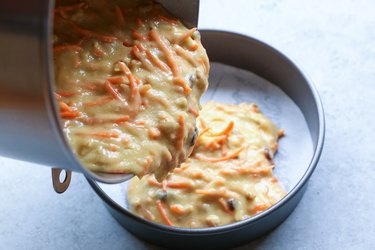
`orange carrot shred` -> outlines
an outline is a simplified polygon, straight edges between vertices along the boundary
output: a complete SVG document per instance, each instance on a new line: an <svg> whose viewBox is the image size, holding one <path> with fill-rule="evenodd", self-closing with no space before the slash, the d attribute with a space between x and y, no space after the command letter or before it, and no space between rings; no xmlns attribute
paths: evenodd
<svg viewBox="0 0 375 250"><path fill-rule="evenodd" d="M150 166L151 166L153 159L150 155L148 158L147 156L146 162L144 166L144 169L140 175L141 176L145 176L143 175L147 174L148 171Z"/></svg>
<svg viewBox="0 0 375 250"><path fill-rule="evenodd" d="M185 134L184 136L185 128L184 117L181 115L178 116L178 120L179 128L176 137L176 146L177 150L182 150L183 146L183 141Z"/></svg>
<svg viewBox="0 0 375 250"><path fill-rule="evenodd" d="M190 182L185 181L183 182L172 182L168 181L167 183L167 187L171 188L180 189L188 188L192 188L192 183Z"/></svg>
<svg viewBox="0 0 375 250"><path fill-rule="evenodd" d="M222 207L225 212L229 214L233 214L233 210L232 212L228 207L227 203L224 198L219 198L218 201L219 203Z"/></svg>
<svg viewBox="0 0 375 250"><path fill-rule="evenodd" d="M85 106L89 106L91 107L103 105L112 101L114 99L111 97L107 97L97 100L89 102L85 102L84 104Z"/></svg>
<svg viewBox="0 0 375 250"><path fill-rule="evenodd" d="M156 66L162 70L162 71L167 72L169 71L167 67L167 65L166 65L158 58L151 53L151 51L147 50L146 49L146 54L150 61Z"/></svg>
<svg viewBox="0 0 375 250"><path fill-rule="evenodd" d="M119 84L124 83L124 78L122 77L113 77L106 79L112 84Z"/></svg>
<svg viewBox="0 0 375 250"><path fill-rule="evenodd" d="M196 42L195 41L192 45L187 47L188 50L191 51L196 51L199 47L198 43Z"/></svg>
<svg viewBox="0 0 375 250"><path fill-rule="evenodd" d="M75 93L74 92L64 91L58 91L60 92L56 92L56 94L62 97L70 97L74 95Z"/></svg>
<svg viewBox="0 0 375 250"><path fill-rule="evenodd" d="M58 52L66 50L70 50L78 52L83 51L83 48L77 45L61 45L53 47L53 52L57 53Z"/></svg>
<svg viewBox="0 0 375 250"><path fill-rule="evenodd" d="M127 116L125 116L121 118L116 119L114 122L118 124L124 123L125 122L129 120L130 118L130 117L126 115Z"/></svg>
<svg viewBox="0 0 375 250"><path fill-rule="evenodd" d="M117 90L112 87L111 83L107 80L106 79L104 86L105 90L111 94L113 98L120 101L126 105L124 106L128 106L128 105L127 101L123 98Z"/></svg>
<svg viewBox="0 0 375 250"><path fill-rule="evenodd" d="M172 71L174 76L178 77L180 74L180 70L176 61L172 53L172 52L167 46L161 39L157 32L154 29L150 31L150 35L152 39L153 39L164 54L166 58L168 66L170 67Z"/></svg>
<svg viewBox="0 0 375 250"><path fill-rule="evenodd" d="M79 135L86 135L99 137L108 138L119 138L119 134L115 132L93 132L91 133L76 133Z"/></svg>
<svg viewBox="0 0 375 250"><path fill-rule="evenodd" d="M152 186L161 187L162 187L162 184L158 182L154 179L149 178L148 180L148 184Z"/></svg>
<svg viewBox="0 0 375 250"><path fill-rule="evenodd" d="M182 206L177 204L172 204L174 205L170 205L170 211L176 214L180 215L184 215L186 212L187 211L183 210Z"/></svg>
<svg viewBox="0 0 375 250"><path fill-rule="evenodd" d="M148 41L148 38L139 32L135 30L133 30L132 33L133 38L136 40L144 41Z"/></svg>
<svg viewBox="0 0 375 250"><path fill-rule="evenodd" d="M153 71L153 65L148 61L144 58L139 49L137 46L133 46L132 51L136 59L138 59L142 64L145 68L145 69L149 71Z"/></svg>
<svg viewBox="0 0 375 250"><path fill-rule="evenodd" d="M157 200L156 202L157 206L157 208L165 223L169 226L173 226L173 224L170 219L169 219L167 214L163 206L163 204L161 200Z"/></svg>
<svg viewBox="0 0 375 250"><path fill-rule="evenodd" d="M234 125L234 122L232 121L231 120L228 124L221 132L213 134L213 136L219 136L224 135L229 136L229 135L233 129Z"/></svg>
<svg viewBox="0 0 375 250"><path fill-rule="evenodd" d="M190 108L189 106L188 111L196 117L200 116L199 115L199 112L193 108L191 106Z"/></svg>
<svg viewBox="0 0 375 250"><path fill-rule="evenodd" d="M109 36L100 34L97 33L80 27L76 24L72 22L71 21L71 26L72 24L74 30L78 33L84 36L96 38L102 41L107 43L111 43L117 40L117 38L113 36Z"/></svg>
<svg viewBox="0 0 375 250"><path fill-rule="evenodd" d="M217 162L229 160L237 157L245 148L246 147L242 147L229 154L225 156L216 158L208 157L204 155L199 153L195 154L195 157L200 160L210 162Z"/></svg>
<svg viewBox="0 0 375 250"><path fill-rule="evenodd" d="M179 77L175 77L173 80L174 83L182 87L184 90L186 94L190 94L192 90L186 83L186 82L183 78Z"/></svg>
<svg viewBox="0 0 375 250"><path fill-rule="evenodd" d="M190 63L193 67L197 67L198 65L198 64L191 54L188 52L184 50L184 49L177 45L175 45L175 49L177 54L178 55L182 57Z"/></svg>
<svg viewBox="0 0 375 250"><path fill-rule="evenodd" d="M179 37L174 40L175 41L173 42L178 44L184 42L195 33L197 29L195 28L193 28L191 29Z"/></svg>
<svg viewBox="0 0 375 250"><path fill-rule="evenodd" d="M63 111L65 112L60 112L61 117L65 119L75 119L73 118L79 117L80 113L77 111Z"/></svg>
<svg viewBox="0 0 375 250"><path fill-rule="evenodd" d="M69 111L69 112L73 110L64 102L60 101L59 104L60 110L63 111Z"/></svg>

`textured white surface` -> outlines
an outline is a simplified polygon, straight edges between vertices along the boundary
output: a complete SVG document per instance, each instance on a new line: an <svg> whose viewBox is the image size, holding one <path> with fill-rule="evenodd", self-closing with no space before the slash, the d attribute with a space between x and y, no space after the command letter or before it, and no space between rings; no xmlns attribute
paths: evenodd
<svg viewBox="0 0 375 250"><path fill-rule="evenodd" d="M319 165L310 181L309 186L303 199L292 215L280 226L269 234L239 249L247 249L251 247L259 249L372 249L375 245L375 225L372 221L375 216L375 204L373 193L375 189L374 134L373 130L375 122L375 74L375 1L369 0L352 1L348 0L337 1L289 0L201 0L200 27L222 29L240 32L263 40L297 61L311 77L320 92L326 112L327 130L325 147ZM64 195L58 195L53 192L50 179L50 169L8 159L0 158L0 249L144 249L155 248L135 238L120 226L107 212L99 199L90 188L82 176L74 174L70 189Z"/></svg>

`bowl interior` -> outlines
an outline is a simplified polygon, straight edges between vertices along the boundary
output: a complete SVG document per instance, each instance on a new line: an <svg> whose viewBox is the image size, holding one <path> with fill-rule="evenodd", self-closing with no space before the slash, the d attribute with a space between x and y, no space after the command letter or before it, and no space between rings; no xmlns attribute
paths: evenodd
<svg viewBox="0 0 375 250"><path fill-rule="evenodd" d="M313 157L314 153L313 143L308 125L302 112L295 102L284 92L278 86L251 72L231 66L219 63L211 63L210 80L209 88L204 96L202 100L203 103L209 100L214 100L220 102L238 104L242 102L255 103L259 106L262 112L281 128L285 129L286 133L285 137L281 138L279 142L279 149L275 157L275 174L287 191L292 190L302 178L306 171ZM99 185L102 191L125 210L129 211L127 200L127 183L117 184L104 184L100 183Z"/></svg>

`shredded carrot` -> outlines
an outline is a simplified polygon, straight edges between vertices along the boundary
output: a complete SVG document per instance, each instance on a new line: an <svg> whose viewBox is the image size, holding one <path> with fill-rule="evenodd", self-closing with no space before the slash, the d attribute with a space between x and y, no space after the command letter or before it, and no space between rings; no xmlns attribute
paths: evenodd
<svg viewBox="0 0 375 250"><path fill-rule="evenodd" d="M138 59L142 64L145 68L145 69L149 71L153 71L153 65L148 61L144 58L139 49L137 46L133 46L132 51L136 59Z"/></svg>
<svg viewBox="0 0 375 250"><path fill-rule="evenodd" d="M129 81L131 90L132 92L132 96L136 95L138 91L139 94L139 92L137 86L135 77L134 76L131 72L127 65L123 62L119 62L118 65L120 69L124 72L127 77Z"/></svg>
<svg viewBox="0 0 375 250"><path fill-rule="evenodd" d="M279 180L275 177L273 177L269 180L273 183L277 183L278 181Z"/></svg>
<svg viewBox="0 0 375 250"><path fill-rule="evenodd" d="M157 30L152 29L150 32L150 34L151 38L155 41L158 46L162 51L164 54L165 55L168 66L170 67L174 76L178 77L180 74L180 70L176 61L174 57L172 52L162 40L156 31Z"/></svg>
<svg viewBox="0 0 375 250"><path fill-rule="evenodd" d="M251 213L258 213L263 211L269 208L271 206L268 204L259 204L255 206L251 209L250 210Z"/></svg>
<svg viewBox="0 0 375 250"><path fill-rule="evenodd" d="M252 174L263 175L267 175L271 173L272 173L272 169L275 167L272 165L270 167L256 168L241 168L235 169L241 174Z"/></svg>
<svg viewBox="0 0 375 250"><path fill-rule="evenodd" d="M167 183L167 187L172 188L179 189L192 188L192 183L187 181L181 182L172 182L168 181Z"/></svg>
<svg viewBox="0 0 375 250"><path fill-rule="evenodd" d="M199 143L202 136L209 131L210 131L210 128L206 128L204 129L199 133L196 141L198 142L196 143Z"/></svg>
<svg viewBox="0 0 375 250"><path fill-rule="evenodd" d="M115 123L120 124L128 121L130 118L127 114L126 116L119 118L114 121Z"/></svg>
<svg viewBox="0 0 375 250"><path fill-rule="evenodd" d="M198 43L194 41L192 45L187 47L188 50L191 51L196 51L199 47Z"/></svg>
<svg viewBox="0 0 375 250"><path fill-rule="evenodd" d="M225 135L222 135L218 136L206 145L207 148L212 149L216 149L220 147L220 145L224 144L227 140L227 136Z"/></svg>
<svg viewBox="0 0 375 250"><path fill-rule="evenodd" d="M139 32L135 30L133 30L132 33L132 37L136 40L144 41L148 41L148 38Z"/></svg>
<svg viewBox="0 0 375 250"><path fill-rule="evenodd" d="M278 134L279 139L280 138L284 136L285 134L285 130L283 129L279 131Z"/></svg>
<svg viewBox="0 0 375 250"><path fill-rule="evenodd" d="M124 27L125 25L125 21L122 11L119 7L119 6L116 5L115 8L115 10L117 22L120 27Z"/></svg>
<svg viewBox="0 0 375 250"><path fill-rule="evenodd" d="M61 117L65 119L73 119L80 116L80 113L77 111L63 111L65 112L60 112Z"/></svg>
<svg viewBox="0 0 375 250"><path fill-rule="evenodd" d="M193 28L191 29L185 33L178 37L174 40L174 43L179 44L186 41L186 40L194 34L194 31L195 33L197 29L195 28Z"/></svg>
<svg viewBox="0 0 375 250"><path fill-rule="evenodd" d="M94 45L94 52L93 50L94 55L98 57L102 57L106 55L105 51L98 45Z"/></svg>
<svg viewBox="0 0 375 250"><path fill-rule="evenodd" d="M145 121L139 120L137 121L132 122L134 123L134 124L142 126L145 125Z"/></svg>
<svg viewBox="0 0 375 250"><path fill-rule="evenodd" d="M62 97L70 97L76 94L74 92L64 91L58 91L60 92L56 92L56 94Z"/></svg>
<svg viewBox="0 0 375 250"><path fill-rule="evenodd" d="M150 61L156 66L162 70L162 71L167 72L169 71L167 67L167 65L166 65L158 58L151 53L151 51L147 50L146 49L146 54Z"/></svg>
<svg viewBox="0 0 375 250"><path fill-rule="evenodd" d="M148 178L148 183L149 185L158 187L162 187L162 184L158 182L154 179L152 178Z"/></svg>
<svg viewBox="0 0 375 250"><path fill-rule="evenodd" d="M237 157L245 148L246 147L242 147L229 154L225 156L216 158L208 157L204 155L199 153L195 154L195 157L200 160L210 162L217 162L229 160Z"/></svg>
<svg viewBox="0 0 375 250"><path fill-rule="evenodd" d="M136 41L135 43L135 47L136 45L141 52L142 52L146 51L146 47L141 43Z"/></svg>
<svg viewBox="0 0 375 250"><path fill-rule="evenodd" d="M144 166L144 168L141 174L139 175L142 176L143 176L148 173L149 168L151 165L153 160L154 159L150 156L146 158L146 162Z"/></svg>
<svg viewBox="0 0 375 250"><path fill-rule="evenodd" d="M190 86L187 85L185 79L184 79L181 77L174 77L173 80L174 83L182 87L184 90L186 94L190 94L192 90L190 87Z"/></svg>
<svg viewBox="0 0 375 250"><path fill-rule="evenodd" d="M275 142L271 145L271 149L273 152L277 151L278 147L278 143L276 142Z"/></svg>
<svg viewBox="0 0 375 250"><path fill-rule="evenodd" d="M123 40L122 42L123 46L128 47L132 47L133 46L130 42Z"/></svg>
<svg viewBox="0 0 375 250"><path fill-rule="evenodd" d="M159 129L157 128L151 128L149 129L148 130L148 135L150 139L155 140L160 138L161 133Z"/></svg>
<svg viewBox="0 0 375 250"><path fill-rule="evenodd" d="M152 88L150 84L145 84L147 85L143 85L139 88L141 89L139 90L141 95L143 96Z"/></svg>
<svg viewBox="0 0 375 250"><path fill-rule="evenodd" d="M226 169L222 169L218 172L223 175L230 176L237 175L238 173L238 172L230 168L228 169L224 168Z"/></svg>
<svg viewBox="0 0 375 250"><path fill-rule="evenodd" d="M93 132L91 133L76 133L79 135L86 135L99 137L108 138L119 138L119 134L115 132Z"/></svg>
<svg viewBox="0 0 375 250"><path fill-rule="evenodd" d="M183 141L185 134L184 136L185 128L184 117L181 115L179 115L178 118L179 129L178 129L176 137L176 146L177 150L182 150L183 146Z"/></svg>
<svg viewBox="0 0 375 250"><path fill-rule="evenodd" d="M60 110L63 111L68 111L69 112L73 110L68 106L70 105L68 105L64 102L60 101L59 104Z"/></svg>
<svg viewBox="0 0 375 250"><path fill-rule="evenodd" d="M107 80L106 79L104 86L105 90L111 94L113 98L120 101L126 106L128 106L128 105L127 101L123 98L117 90L112 87L111 83Z"/></svg>
<svg viewBox="0 0 375 250"><path fill-rule="evenodd" d="M100 34L86 29L80 27L76 24L72 22L71 21L71 26L72 24L74 30L78 33L82 35L87 37L91 37L96 38L102 41L107 43L111 43L117 40L117 38L113 36L109 36Z"/></svg>
<svg viewBox="0 0 375 250"><path fill-rule="evenodd" d="M84 104L85 106L89 106L91 107L103 105L112 101L113 99L113 97L104 97L104 98L97 100L89 102L85 102Z"/></svg>
<svg viewBox="0 0 375 250"><path fill-rule="evenodd" d="M170 207L169 207L171 212L176 213L174 214L182 215L186 214L186 212L183 208L182 205L176 204L172 204L174 205L170 205Z"/></svg>
<svg viewBox="0 0 375 250"><path fill-rule="evenodd" d="M190 108L189 106L188 111L196 117L200 116L199 115L199 112L193 108L191 106Z"/></svg>
<svg viewBox="0 0 375 250"><path fill-rule="evenodd" d="M66 50L71 50L76 52L80 52L83 51L83 48L77 45L61 45L53 47L53 52L57 53L58 52Z"/></svg>
<svg viewBox="0 0 375 250"><path fill-rule="evenodd" d="M170 219L169 219L165 210L163 206L163 204L161 200L157 200L156 202L157 208L165 223L169 226L173 226L173 224Z"/></svg>
<svg viewBox="0 0 375 250"><path fill-rule="evenodd" d="M119 84L124 83L124 78L122 77L113 77L106 79L112 84Z"/></svg>
<svg viewBox="0 0 375 250"><path fill-rule="evenodd" d="M146 208L142 207L140 209L145 213L147 218L150 220L154 221L156 218L151 211Z"/></svg>
<svg viewBox="0 0 375 250"><path fill-rule="evenodd" d="M57 99L61 99L63 97L59 95L60 94L54 93L55 98Z"/></svg>
<svg viewBox="0 0 375 250"><path fill-rule="evenodd" d="M225 212L232 215L233 213L233 211L229 209L228 205L227 204L227 203L224 198L219 198L218 201L219 203L222 207Z"/></svg>
<svg viewBox="0 0 375 250"><path fill-rule="evenodd" d="M119 146L115 145L111 145L110 147L111 151L115 152L119 150Z"/></svg>
<svg viewBox="0 0 375 250"><path fill-rule="evenodd" d="M122 138L121 140L125 145L129 144L129 140L125 138Z"/></svg>
<svg viewBox="0 0 375 250"><path fill-rule="evenodd" d="M200 117L198 119L202 128L202 129L206 129L207 127L207 126L204 120Z"/></svg>
<svg viewBox="0 0 375 250"><path fill-rule="evenodd" d="M197 61L195 60L191 54L182 48L178 45L175 45L175 50L177 54L178 55L182 57L188 61L193 67L197 67L198 65Z"/></svg>
<svg viewBox="0 0 375 250"><path fill-rule="evenodd" d="M232 131L234 126L234 122L232 121L230 121L226 127L220 132L219 133L211 134L214 136L220 136L222 135L229 136L229 135Z"/></svg>

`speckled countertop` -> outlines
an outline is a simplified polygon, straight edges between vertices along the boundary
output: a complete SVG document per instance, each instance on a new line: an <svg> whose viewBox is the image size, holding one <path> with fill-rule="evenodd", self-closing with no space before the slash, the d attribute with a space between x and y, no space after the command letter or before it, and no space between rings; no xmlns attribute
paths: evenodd
<svg viewBox="0 0 375 250"><path fill-rule="evenodd" d="M310 181L305 196L292 215L280 226L269 234L238 249L247 249L251 247L258 249L372 249L375 245L375 224L372 220L375 216L375 161L373 156L375 152L373 144L375 123L375 1L369 0L316 1L310 0L234 0L201 0L200 28L211 28L235 31L256 37L270 44L297 61L314 81L321 96L326 113L326 142L320 162ZM75 173L69 190L63 195L56 194L52 189L49 168L0 157L0 249L147 249L155 247L141 241L131 235L112 218L81 175Z"/></svg>

